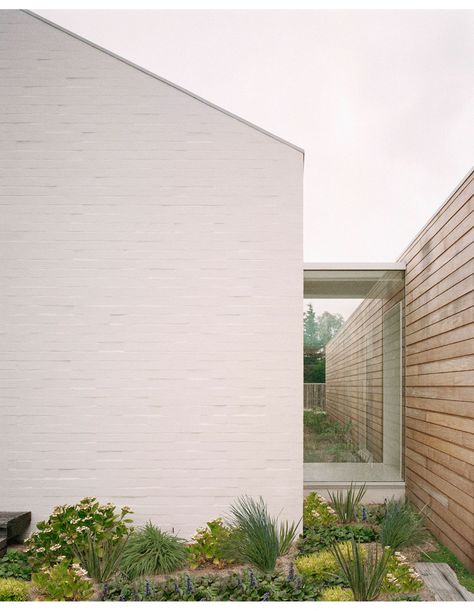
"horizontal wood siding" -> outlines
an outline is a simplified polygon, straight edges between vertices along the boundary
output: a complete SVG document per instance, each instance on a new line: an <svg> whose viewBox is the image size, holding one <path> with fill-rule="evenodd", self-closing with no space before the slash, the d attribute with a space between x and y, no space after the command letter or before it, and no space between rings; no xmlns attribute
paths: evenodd
<svg viewBox="0 0 474 611"><path fill-rule="evenodd" d="M354 442L362 449L367 449L375 462L383 462L383 315L403 297L402 292L398 292L388 299L381 296L381 292L384 288L382 283L375 286L368 298L364 300L337 335L326 347L326 410L332 418L344 424L350 422L352 426L351 434Z"/></svg>
<svg viewBox="0 0 474 611"><path fill-rule="evenodd" d="M474 173L471 173L399 258L406 263L406 432L405 447L407 495L419 508L426 506L428 522L435 535L455 553L470 569L474 570L474 225Z"/></svg>

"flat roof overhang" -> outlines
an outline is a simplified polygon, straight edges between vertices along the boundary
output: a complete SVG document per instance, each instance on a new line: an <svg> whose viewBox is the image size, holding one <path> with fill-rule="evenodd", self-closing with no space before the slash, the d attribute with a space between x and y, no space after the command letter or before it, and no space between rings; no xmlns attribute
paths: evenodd
<svg viewBox="0 0 474 611"><path fill-rule="evenodd" d="M339 298L343 299L366 298L375 288L378 298L393 293L403 280L406 264L402 262L378 263L325 263L309 262L304 264L304 297L308 299L332 299Z"/></svg>

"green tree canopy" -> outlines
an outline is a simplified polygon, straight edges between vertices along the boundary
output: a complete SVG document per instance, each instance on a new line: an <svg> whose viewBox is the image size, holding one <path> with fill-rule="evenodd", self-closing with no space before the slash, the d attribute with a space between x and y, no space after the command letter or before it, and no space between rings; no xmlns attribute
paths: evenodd
<svg viewBox="0 0 474 611"><path fill-rule="evenodd" d="M308 383L325 383L325 360L324 349L326 345L337 333L344 323L343 315L337 313L335 314L325 311L320 316L316 316L311 302L303 316L304 328L304 381Z"/></svg>

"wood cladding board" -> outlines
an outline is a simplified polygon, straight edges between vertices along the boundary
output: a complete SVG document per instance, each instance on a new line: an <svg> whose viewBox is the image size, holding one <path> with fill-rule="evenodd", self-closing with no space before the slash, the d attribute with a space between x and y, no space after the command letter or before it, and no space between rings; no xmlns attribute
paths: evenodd
<svg viewBox="0 0 474 611"><path fill-rule="evenodd" d="M474 571L474 222L474 173L472 171L400 257L406 264L406 289L405 294L406 326L405 429L406 482L408 497L420 508L425 506L429 524L435 535L455 553L470 569Z"/></svg>
<svg viewBox="0 0 474 611"><path fill-rule="evenodd" d="M384 316L402 297L401 290L389 298L381 294L381 285L376 285L368 297L358 308L337 335L326 347L326 409L330 417L343 424L350 423L352 439L359 448L369 450L374 462L382 462L384 454L383 441L383 352Z"/></svg>

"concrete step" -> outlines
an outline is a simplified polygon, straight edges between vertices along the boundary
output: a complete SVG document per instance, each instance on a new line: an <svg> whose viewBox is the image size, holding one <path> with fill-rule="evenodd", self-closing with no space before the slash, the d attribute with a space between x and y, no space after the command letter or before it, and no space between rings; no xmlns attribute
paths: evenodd
<svg viewBox="0 0 474 611"><path fill-rule="evenodd" d="M415 564L415 568L437 601L474 601L474 594L470 592L459 583L456 573L445 563L438 563L420 562Z"/></svg>
<svg viewBox="0 0 474 611"><path fill-rule="evenodd" d="M2 557L5 553L7 549L7 540L6 536L2 536L1 532L0 535L0 557Z"/></svg>
<svg viewBox="0 0 474 611"><path fill-rule="evenodd" d="M4 540L5 545L16 540L20 541L31 522L31 512L0 512L0 551L2 547Z"/></svg>

